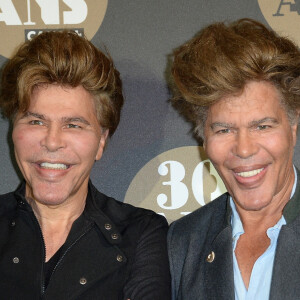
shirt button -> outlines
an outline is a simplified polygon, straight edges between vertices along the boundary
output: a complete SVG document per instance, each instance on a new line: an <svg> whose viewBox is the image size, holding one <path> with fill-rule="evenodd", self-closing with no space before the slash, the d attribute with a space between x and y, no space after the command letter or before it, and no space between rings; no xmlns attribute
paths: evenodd
<svg viewBox="0 0 300 300"><path fill-rule="evenodd" d="M122 262L123 260L123 256L121 255L117 255L117 260L118 262Z"/></svg>
<svg viewBox="0 0 300 300"><path fill-rule="evenodd" d="M81 278L80 278L79 282L81 285L85 285L87 283L87 279L83 277Z"/></svg>
<svg viewBox="0 0 300 300"><path fill-rule="evenodd" d="M14 222L16 221L11 221L10 226L14 227L16 223Z"/></svg>
<svg viewBox="0 0 300 300"><path fill-rule="evenodd" d="M19 258L18 257L14 257L13 259L13 263L17 264L18 262L19 264Z"/></svg>
<svg viewBox="0 0 300 300"><path fill-rule="evenodd" d="M107 223L105 225L105 229L107 230L111 230L112 228L111 224Z"/></svg>
<svg viewBox="0 0 300 300"><path fill-rule="evenodd" d="M119 237L119 235L115 233L111 235L111 237L113 240L117 240Z"/></svg>

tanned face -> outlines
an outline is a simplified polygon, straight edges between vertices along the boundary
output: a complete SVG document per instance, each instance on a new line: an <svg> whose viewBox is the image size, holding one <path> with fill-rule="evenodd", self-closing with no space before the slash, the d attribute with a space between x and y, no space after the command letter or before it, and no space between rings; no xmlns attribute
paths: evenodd
<svg viewBox="0 0 300 300"><path fill-rule="evenodd" d="M86 196L89 177L94 161L101 158L108 131L103 133L97 119L93 97L81 86L74 88L63 87L54 84L35 89L31 97L30 105L26 113L19 113L15 119L13 131L13 139L16 159L20 169L26 181L26 196L46 205L61 205Z"/></svg>
<svg viewBox="0 0 300 300"><path fill-rule="evenodd" d="M280 95L278 91L270 82L250 82L245 87L241 95L223 98L209 108L205 129L205 150L225 184L226 188L233 198L238 208L250 211L255 211L278 205L282 199L288 197L294 181L293 162L293 152L296 141L297 119L295 125L290 124L285 111L280 103Z"/></svg>

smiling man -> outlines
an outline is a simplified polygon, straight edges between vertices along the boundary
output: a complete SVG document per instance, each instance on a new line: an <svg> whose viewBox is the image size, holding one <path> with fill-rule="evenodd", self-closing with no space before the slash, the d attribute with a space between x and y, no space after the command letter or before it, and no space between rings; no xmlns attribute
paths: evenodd
<svg viewBox="0 0 300 300"><path fill-rule="evenodd" d="M283 299L287 300L300 299L300 233L300 174L293 164L293 154L296 143L300 104L300 53L297 47L288 39L281 37L258 22L248 19L244 19L230 24L218 23L206 27L194 38L175 50L172 73L177 87L174 104L186 117L194 123L196 133L203 141L203 147L224 183L228 192L204 207L173 223L170 228L168 239L171 270L173 299L234 299L238 300L251 299Z"/></svg>
<svg viewBox="0 0 300 300"><path fill-rule="evenodd" d="M120 77L111 60L87 40L74 33L65 31L44 33L23 44L3 70L2 81L1 107L4 115L12 121L13 128L12 135L16 160L24 178L23 184L14 192L0 196L0 293L2 299L152 299L170 299L170 282L166 240L167 224L165 219L150 211L119 202L100 193L92 184L89 178L94 162L101 158L108 137L112 135L118 126L123 99Z"/></svg>

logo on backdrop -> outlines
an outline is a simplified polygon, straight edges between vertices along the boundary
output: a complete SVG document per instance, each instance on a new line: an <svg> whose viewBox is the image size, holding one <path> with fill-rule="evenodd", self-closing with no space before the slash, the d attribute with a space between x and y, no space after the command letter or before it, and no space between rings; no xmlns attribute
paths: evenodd
<svg viewBox="0 0 300 300"><path fill-rule="evenodd" d="M289 37L291 39L299 45L300 45L299 25L300 25L300 0L258 0L258 3L263 14L266 20L273 30L277 31L281 35Z"/></svg>
<svg viewBox="0 0 300 300"><path fill-rule="evenodd" d="M124 202L153 210L163 215L171 222L189 213L213 200L227 191L224 184L211 163L207 158L205 153L202 147L190 146L188 147L182 147L170 150L159 155L146 164L137 174L131 183L127 191Z"/></svg>
<svg viewBox="0 0 300 300"><path fill-rule="evenodd" d="M0 48L0 54L9 58L19 44L46 30L61 30L66 28L75 30L79 34L85 34L90 40L98 30L104 18L107 6L108 0L21 0L0 0L0 35L1 39Z"/></svg>

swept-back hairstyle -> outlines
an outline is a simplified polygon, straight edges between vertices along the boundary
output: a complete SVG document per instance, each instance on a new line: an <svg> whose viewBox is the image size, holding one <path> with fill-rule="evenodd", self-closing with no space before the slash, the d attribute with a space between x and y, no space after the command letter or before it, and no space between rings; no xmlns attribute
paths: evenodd
<svg viewBox="0 0 300 300"><path fill-rule="evenodd" d="M123 103L122 85L119 73L115 68L112 60L110 56L105 54L98 49L89 41L85 37L81 37L74 32L70 31L52 32L45 32L22 44L14 55L5 66L2 73L0 104L3 115L12 120L17 112L25 112L28 108L30 104L30 98L34 88L42 85L57 84L62 86L75 87L82 85L94 98L98 121L104 129L108 129L111 136L117 128L120 118L120 114Z"/></svg>
<svg viewBox="0 0 300 300"><path fill-rule="evenodd" d="M268 81L276 87L281 96L281 103L287 112L289 120L292 124L296 119L297 111L300 107L300 52L297 46L290 40L277 34L260 23L250 19L242 19L229 24L216 23L204 28L198 35L175 50L173 54L173 61L172 72L175 88L173 103L188 119L194 123L196 133L203 138L203 129L206 119L208 107L224 97L241 93L246 84L251 81Z"/></svg>

